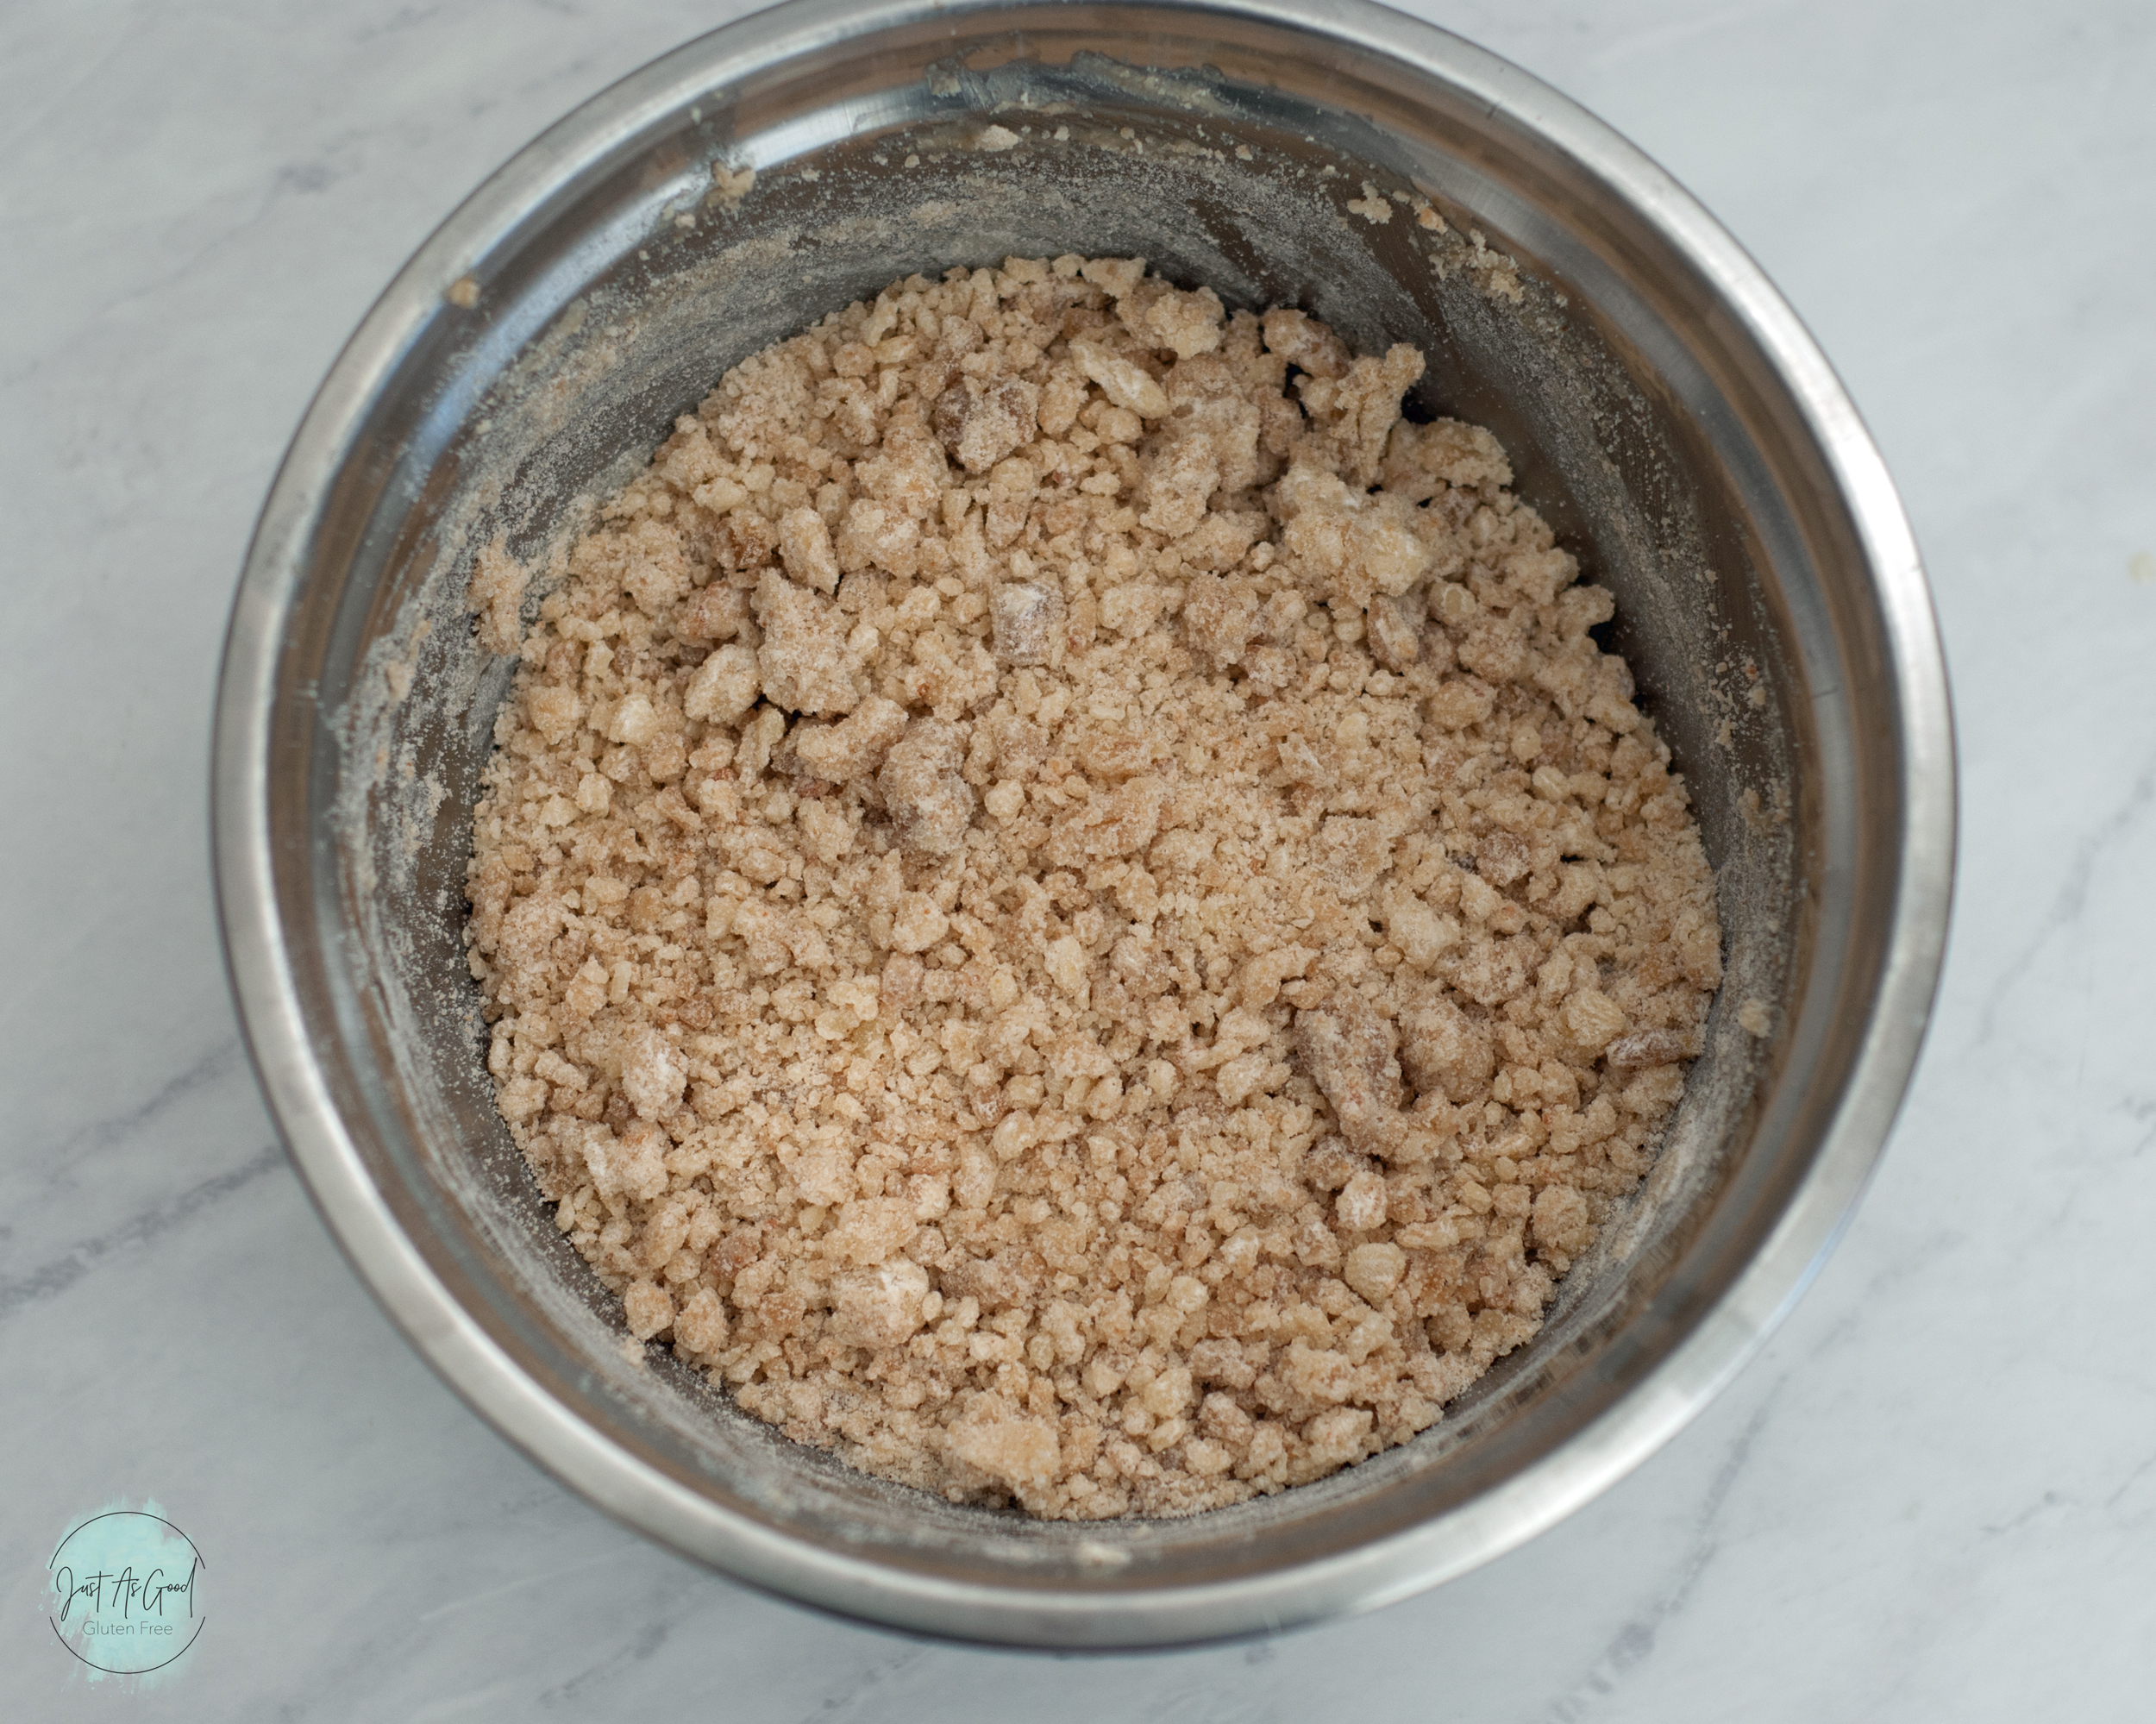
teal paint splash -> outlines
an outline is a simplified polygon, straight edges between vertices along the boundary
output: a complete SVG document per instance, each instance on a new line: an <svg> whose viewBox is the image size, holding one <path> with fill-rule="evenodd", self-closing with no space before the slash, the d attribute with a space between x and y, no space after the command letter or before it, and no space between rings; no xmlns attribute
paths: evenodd
<svg viewBox="0 0 2156 1724"><path fill-rule="evenodd" d="M98 1683L114 1682L128 1690L159 1687L180 1669L206 1624L205 1563L191 1539L168 1519L154 1499L134 1504L122 1498L74 1520L58 1542L48 1564L47 1608L51 1632L85 1680Z"/></svg>

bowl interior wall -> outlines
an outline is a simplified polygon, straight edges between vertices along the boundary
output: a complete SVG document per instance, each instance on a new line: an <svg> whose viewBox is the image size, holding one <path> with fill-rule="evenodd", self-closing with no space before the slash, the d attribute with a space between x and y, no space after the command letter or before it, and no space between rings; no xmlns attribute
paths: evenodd
<svg viewBox="0 0 2156 1724"><path fill-rule="evenodd" d="M1131 54L1156 77L1076 50L1116 9L1069 6L1028 33L945 31L871 54L834 46L820 61L667 103L474 260L480 303L427 319L372 407L309 551L306 622L286 650L272 783L282 900L304 1010L346 1121L409 1236L470 1311L564 1406L706 1497L800 1538L928 1574L1109 1590L1229 1578L1338 1552L1465 1503L1565 1443L1682 1338L1745 1264L1807 1169L1817 1107L1850 1052L1835 1016L1871 986L1846 912L1869 863L1858 794L1829 787L1860 764L1848 647L1877 628L1821 576L1850 534L1739 331L1702 317L1707 290L1602 204L1586 171L1463 97L1454 107L1348 77L1314 45L1297 61L1257 28L1182 38L1155 26ZM1133 255L1236 306L1303 305L1363 351L1405 340L1430 359L1412 408L1490 425L1513 456L1519 487L1621 606L1614 634L1689 787L1719 878L1729 979L1663 1157L1626 1216L1568 1280L1542 1336L1476 1385L1418 1441L1311 1487L1194 1519L1069 1527L953 1505L859 1476L774 1433L667 1357L630 1363L617 1308L560 1234L493 1109L479 1005L461 943L470 817L511 668L477 651L461 601L473 553L498 533L517 555L540 560L740 359L909 273L1067 253ZM730 210L707 199L714 158L757 166L755 188ZM1736 1004L1758 997L1786 1029L1763 1046L1735 1025ZM1386 223L1348 211L1367 179L1393 204ZM1519 298L1469 234L1518 261ZM988 122L1025 133L1016 148L980 147ZM1412 211L1426 197L1446 223L1433 233Z"/></svg>

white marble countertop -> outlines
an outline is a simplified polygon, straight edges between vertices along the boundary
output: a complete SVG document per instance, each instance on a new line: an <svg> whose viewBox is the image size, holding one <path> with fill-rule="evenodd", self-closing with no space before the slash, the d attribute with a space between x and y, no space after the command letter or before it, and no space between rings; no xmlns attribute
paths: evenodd
<svg viewBox="0 0 2156 1724"><path fill-rule="evenodd" d="M1225 1651L1059 1661L905 1641L763 1598L642 1542L533 1470L429 1375L343 1263L279 1150L240 1048L218 954L204 831L208 718L226 606L254 515L311 390L379 286L465 191L543 125L618 75L736 9L717 3L96 0L0 9L0 564L12 632L4 713L0 1072L11 1200L0 1220L1 1659L11 1717L490 1720L678 1713L719 1718L1283 1720L1368 1715L1515 1721L2144 1718L2156 1626L2156 1356L2145 1320L2156 1207L2156 897L2147 889L2156 812L2156 14L2141 0L1453 0L1420 7L1581 98L1672 169L1754 250L1823 341L1884 446L1928 557L1959 705L1965 841L1953 942L1927 1050L1882 1172L1839 1253L1761 1357L1658 1458L1551 1533L1457 1583L1360 1621ZM155 1694L87 1688L39 1619L47 1556L72 1520L119 1496L163 1502L211 1562L216 1623Z"/></svg>

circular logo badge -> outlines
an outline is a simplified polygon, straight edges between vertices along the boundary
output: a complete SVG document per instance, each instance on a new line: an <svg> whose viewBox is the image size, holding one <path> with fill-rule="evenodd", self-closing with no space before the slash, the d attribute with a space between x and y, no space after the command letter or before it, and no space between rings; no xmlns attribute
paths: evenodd
<svg viewBox="0 0 2156 1724"><path fill-rule="evenodd" d="M49 1563L48 1614L53 1632L64 1647L95 1675L142 1677L172 1664L191 1646L205 1623L201 1582L206 1565L190 1538L147 1503L141 1509L112 1508L79 1521L60 1541Z"/></svg>

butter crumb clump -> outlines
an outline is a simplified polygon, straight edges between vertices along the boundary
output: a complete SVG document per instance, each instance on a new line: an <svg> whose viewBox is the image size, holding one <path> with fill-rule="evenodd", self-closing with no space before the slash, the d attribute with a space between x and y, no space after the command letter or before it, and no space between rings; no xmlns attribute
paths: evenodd
<svg viewBox="0 0 2156 1724"><path fill-rule="evenodd" d="M468 958L486 998L499 1106L567 1236L620 1298L630 1334L668 1345L759 1417L887 1479L1064 1519L1190 1513L1317 1478L1423 1431L1469 1382L1536 1332L1555 1285L1651 1162L1721 973L1714 888L1683 784L1595 628L1614 609L1526 505L1488 431L1400 416L1424 361L1411 347L1361 357L1300 311L1250 315L1146 275L1143 260L1064 258L907 279L736 367L579 541L519 642L520 572L490 551L473 582L484 644L523 656L474 822Z"/></svg>

